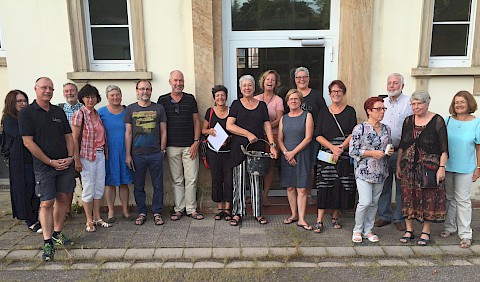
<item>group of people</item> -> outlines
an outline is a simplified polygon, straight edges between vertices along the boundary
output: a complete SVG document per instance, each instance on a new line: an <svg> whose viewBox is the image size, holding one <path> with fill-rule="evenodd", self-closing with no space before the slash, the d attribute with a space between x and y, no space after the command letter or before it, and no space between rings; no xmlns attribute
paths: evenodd
<svg viewBox="0 0 480 282"><path fill-rule="evenodd" d="M376 243L380 239L371 229L394 222L398 230L405 232L399 241L407 243L414 239L413 220L419 220L423 225L417 244L428 245L431 222L446 222L441 237L448 237L458 231L461 248L472 245L470 186L480 175L480 120L472 115L478 108L474 98L468 91L459 91L452 100L449 117L445 119L429 111L430 95L424 91L416 91L410 98L401 92L404 86L403 76L397 73L387 76L387 98L371 97L363 105L368 120L358 125L355 109L345 103L347 88L341 80L333 80L328 87L331 103L328 107L321 93L309 87L309 70L303 66L294 70L296 88L288 91L284 100L276 94L281 83L279 74L274 70L265 71L259 79L261 94L255 95L255 78L250 75L241 75L239 82L241 97L227 107L228 91L222 84L212 87L213 106L207 110L202 125L194 95L184 92L184 77L181 71L171 71L169 79L171 92L159 97L157 103L151 101L152 85L148 80L139 80L136 85L137 102L127 106L122 106L122 91L118 86L109 85L105 92L108 104L96 111L95 107L102 99L97 87L87 84L78 91L76 84L68 83L62 86L66 102L54 107L50 102L54 90L52 81L44 76L35 81L36 99L29 105L27 93L14 89L7 94L2 119L4 148L9 158L13 216L24 221L29 229L44 234L43 260L52 260L55 252L54 244L74 244L62 231L64 223L70 212L77 171L82 188L82 199L86 217L85 231L94 232L99 227L110 227L115 223L114 204L118 185L124 219L143 226L147 218L145 180L148 169L153 187L152 208L154 225L163 225L163 160L168 160L175 203L170 219L175 221L186 215L200 221L204 216L197 209L196 191L199 167L198 155L201 136L217 135L216 126L220 126L229 136L218 150L207 142L206 158L210 167L212 182L212 200L219 205L215 220L227 220L231 226L238 226L246 215L249 188L253 216L261 225L269 222L261 210L272 184L275 158L281 159L280 186L286 188L291 211L284 224L296 223L299 227L319 233L324 232L323 217L326 209L334 210L330 221L334 229L342 228L339 219L341 211L355 208L355 199L358 192L352 241L358 243L365 239ZM271 159L268 171L263 175L249 171L245 150L268 152ZM305 212L311 187L317 189L317 218L314 227L305 221ZM133 183L138 216L134 219L128 211L129 185ZM104 193L108 207L107 220L101 219L100 208ZM396 184L396 207L392 212L391 203L393 179ZM426 185L429 176L426 170L433 171L434 184ZM379 219L374 221L378 210Z"/></svg>

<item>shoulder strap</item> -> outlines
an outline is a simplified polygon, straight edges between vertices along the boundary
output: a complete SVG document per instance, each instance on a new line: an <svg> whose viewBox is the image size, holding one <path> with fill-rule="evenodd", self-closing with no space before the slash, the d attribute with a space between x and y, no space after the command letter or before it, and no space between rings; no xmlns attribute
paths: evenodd
<svg viewBox="0 0 480 282"><path fill-rule="evenodd" d="M451 116L449 116L447 120L446 127L448 126Z"/></svg>
<svg viewBox="0 0 480 282"><path fill-rule="evenodd" d="M209 128L211 128L211 121L214 110L213 108L214 107L210 108L209 121Z"/></svg>
<svg viewBox="0 0 480 282"><path fill-rule="evenodd" d="M346 137L343 130L342 129L337 119L336 120L336 116L329 110L331 109L328 109L331 114L333 117L337 125L337 126L344 138L346 138Z"/></svg>

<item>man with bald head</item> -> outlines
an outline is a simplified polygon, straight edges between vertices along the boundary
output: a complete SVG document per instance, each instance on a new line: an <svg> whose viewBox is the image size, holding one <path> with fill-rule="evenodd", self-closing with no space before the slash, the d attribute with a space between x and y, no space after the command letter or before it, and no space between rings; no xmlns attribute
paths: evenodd
<svg viewBox="0 0 480 282"><path fill-rule="evenodd" d="M35 191L41 202L40 207L39 217L43 232L44 242L42 260L47 261L54 259L54 245L69 245L74 244L62 232L68 205L68 197L73 191L75 186L73 158L73 142L70 125L63 110L59 107L51 104L54 89L52 80L44 76L36 80L34 88L36 99L19 113L19 128L25 147L31 152L34 157L33 161L36 185Z"/></svg>
<svg viewBox="0 0 480 282"><path fill-rule="evenodd" d="M171 220L179 220L185 214L195 219L200 220L204 218L202 214L197 211L197 203L196 194L199 164L198 159L198 154L199 140L201 132L200 120L198 112L197 103L193 95L183 92L184 86L184 77L182 71L175 70L170 73L169 81L172 91L158 98L158 103L163 105L167 114L167 144L166 153L172 178L175 198L175 205Z"/></svg>

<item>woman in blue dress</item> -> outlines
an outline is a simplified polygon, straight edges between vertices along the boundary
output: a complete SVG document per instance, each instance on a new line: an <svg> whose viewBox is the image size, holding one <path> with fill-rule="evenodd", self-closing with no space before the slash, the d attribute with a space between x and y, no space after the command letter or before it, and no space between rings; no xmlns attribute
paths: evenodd
<svg viewBox="0 0 480 282"><path fill-rule="evenodd" d="M109 85L106 89L106 96L108 101L108 105L99 109L98 112L106 131L108 150L108 160L106 160L106 174L105 185L106 183L105 196L108 207L108 223L112 223L115 221L114 212L114 206L116 195L116 186L119 186L119 193L124 219L128 220L132 219L128 211L129 195L129 191L128 184L134 183L132 173L128 168L125 161L125 154L126 150L125 145L125 124L123 121L125 109L122 105L122 93L120 87L113 85Z"/></svg>

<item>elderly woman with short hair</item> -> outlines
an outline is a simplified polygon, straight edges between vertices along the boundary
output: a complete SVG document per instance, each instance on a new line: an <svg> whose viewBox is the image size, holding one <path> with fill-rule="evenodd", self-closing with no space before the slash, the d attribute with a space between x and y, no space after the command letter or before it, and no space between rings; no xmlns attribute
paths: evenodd
<svg viewBox="0 0 480 282"><path fill-rule="evenodd" d="M446 213L445 168L448 157L448 143L447 132L444 120L440 115L429 111L430 96L426 91L420 90L413 93L410 99L413 115L406 118L403 124L401 140L398 151L396 175L401 180L402 194L402 209L406 224L406 230L404 236L399 240L404 244L414 239L413 220L416 219L424 224L417 244L424 247L430 243L430 230L432 222L444 222ZM422 181L423 163L435 171L437 188L422 187Z"/></svg>
<svg viewBox="0 0 480 282"><path fill-rule="evenodd" d="M477 104L472 94L467 91L459 91L453 98L449 110L451 115L446 120L446 125L448 133L448 148L450 156L446 164L445 186L446 188L446 205L447 213L445 221L444 230L439 236L446 238L458 231L458 235L460 239L460 247L467 248L471 246L472 242L472 230L471 226L472 208L470 199L472 182L476 181L480 175L480 119L472 115L477 109Z"/></svg>
<svg viewBox="0 0 480 282"><path fill-rule="evenodd" d="M124 220L132 220L128 210L129 196L129 189L128 184L133 183L133 176L131 171L127 166L125 161L126 157L125 153L126 149L125 138L125 133L126 127L123 121L125 113L125 107L121 104L122 100L122 93L120 88L115 85L109 85L106 89L106 97L109 104L97 110L106 131L106 139L109 151L109 157L106 161L105 193L108 209L108 216L107 223L115 223L114 210L114 206L116 195L116 187L119 186L119 193L123 214Z"/></svg>
<svg viewBox="0 0 480 282"><path fill-rule="evenodd" d="M248 150L263 151L266 144L257 141L266 135L270 146L270 152L273 158L277 158L277 152L273 137L270 120L268 114L266 103L262 101L256 100L253 96L255 89L255 79L250 75L244 75L239 80L240 88L243 98L233 101L227 121L227 130L232 133L231 148L231 158L233 169L233 217L230 223L232 226L236 226L240 223L242 218L246 213L245 191L247 186L246 179L250 180L253 215L260 224L268 224L267 219L262 214L261 207L263 180L263 176L254 175L252 174L248 175L246 171L246 157L240 149L242 145L245 147L249 144Z"/></svg>

